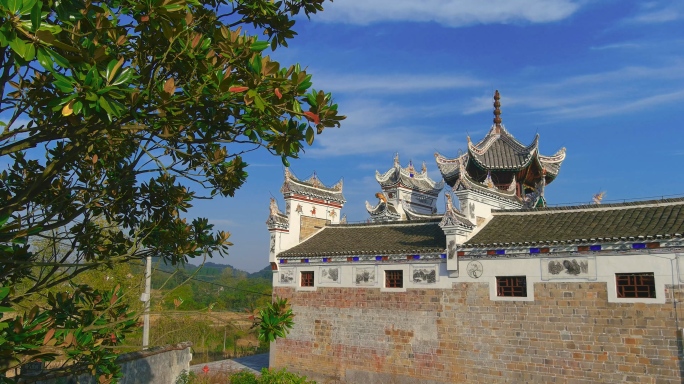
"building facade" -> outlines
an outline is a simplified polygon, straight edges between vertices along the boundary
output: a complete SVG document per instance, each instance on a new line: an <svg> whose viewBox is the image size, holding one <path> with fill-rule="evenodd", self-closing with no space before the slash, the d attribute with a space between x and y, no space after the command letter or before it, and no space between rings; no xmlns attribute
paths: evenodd
<svg viewBox="0 0 684 384"><path fill-rule="evenodd" d="M399 166L398 157L389 172L375 174L382 191L377 205L366 204L371 220L362 224L348 224L310 213L343 209L342 186L326 187L314 180L300 182L287 171L283 191L288 209L282 214L272 200L268 226L271 233L271 264L274 271L274 295L289 299L296 317L294 330L285 338L277 341L271 349L271 367L284 366L324 382L373 383L534 382L582 383L609 382L682 382L682 345L679 300L684 274L684 241L684 199L547 208L543 189L556 178L566 154L563 148L551 157L539 154L539 137L525 147L502 126L497 91L494 103L494 124L485 138L475 145L468 140L468 151L454 159L436 153L436 162L447 185L445 213L437 213L434 202L444 184L428 179L424 165L421 172ZM291 207L296 202L303 208L294 216ZM315 219L311 230L304 223Z"/></svg>

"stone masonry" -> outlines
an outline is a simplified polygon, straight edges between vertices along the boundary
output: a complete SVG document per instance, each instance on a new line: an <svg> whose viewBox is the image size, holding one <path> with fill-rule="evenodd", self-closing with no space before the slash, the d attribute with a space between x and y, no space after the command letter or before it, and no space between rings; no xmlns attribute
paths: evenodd
<svg viewBox="0 0 684 384"><path fill-rule="evenodd" d="M534 301L491 301L487 283L454 283L452 289L408 289L404 292L382 292L376 288L337 288L319 287L314 291L300 291L287 287L274 287L274 295L290 299L295 315L295 327L287 338L278 340L275 367L287 367L324 383L329 382L365 383L606 383L682 383L681 346L673 304L670 299L664 304L608 303L606 282L534 283Z"/></svg>

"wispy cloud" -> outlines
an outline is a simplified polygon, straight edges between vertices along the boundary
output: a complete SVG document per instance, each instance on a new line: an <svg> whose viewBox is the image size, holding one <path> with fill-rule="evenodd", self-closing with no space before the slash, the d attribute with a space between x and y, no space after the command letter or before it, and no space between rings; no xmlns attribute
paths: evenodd
<svg viewBox="0 0 684 384"><path fill-rule="evenodd" d="M454 147L453 137L443 129L437 130L428 126L405 125L404 121L409 118L421 115L423 109L431 111L431 107L411 106L401 106L375 100L355 100L348 103L345 108L345 113L348 117L344 124L344 129L331 129L326 131L324 135L317 137L315 146L306 153L315 157L342 156L399 152L402 158L412 158L416 161L431 160L413 157L416 156L430 156L437 150L444 151Z"/></svg>
<svg viewBox="0 0 684 384"><path fill-rule="evenodd" d="M623 23L628 24L654 24L667 23L679 20L684 19L684 4L679 0L671 0L669 1L662 1L646 2L642 3L637 14L627 19L623 20Z"/></svg>
<svg viewBox="0 0 684 384"><path fill-rule="evenodd" d="M316 82L328 90L335 92L352 92L356 93L360 92L380 94L385 93L419 93L440 90L470 88L481 86L484 82L474 77L449 74L416 75L410 74L376 75L321 75L317 73Z"/></svg>
<svg viewBox="0 0 684 384"><path fill-rule="evenodd" d="M531 23L547 23L564 19L572 15L580 8L582 1L573 0L493 0L476 2L469 0L425 0L421 1L403 0L345 0L330 4L319 19L330 22L358 24L367 24L386 21L433 22L447 26L456 27L477 24L510 23L522 22Z"/></svg>
<svg viewBox="0 0 684 384"><path fill-rule="evenodd" d="M588 49L593 50L602 50L625 49L637 49L643 47L643 44L632 42L623 42L621 43L617 43L609 44L598 46L592 46Z"/></svg>
<svg viewBox="0 0 684 384"><path fill-rule="evenodd" d="M589 73L535 83L525 82L521 84L506 84L501 97L504 121L507 107L515 106L534 114L547 117L551 121L570 119L582 119L637 112L654 107L681 102L684 98L684 74L681 70L683 64L679 61L668 65L652 67L638 66L630 66L608 71ZM492 106L491 94L487 93L471 98L465 103L461 112L465 115L473 114L491 110Z"/></svg>

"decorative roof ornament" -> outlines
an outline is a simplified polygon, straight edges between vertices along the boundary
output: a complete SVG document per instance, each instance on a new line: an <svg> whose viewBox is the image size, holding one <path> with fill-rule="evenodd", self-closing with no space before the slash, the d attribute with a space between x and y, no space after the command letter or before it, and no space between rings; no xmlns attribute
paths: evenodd
<svg viewBox="0 0 684 384"><path fill-rule="evenodd" d="M605 190L594 195L592 199L593 203L597 205L601 204L602 201L606 193Z"/></svg>
<svg viewBox="0 0 684 384"><path fill-rule="evenodd" d="M445 193L446 203L446 209L444 214L439 224L440 227L449 227L456 226L467 229L472 229L476 226L464 216L459 210L454 207L453 203L453 199L450 192Z"/></svg>
<svg viewBox="0 0 684 384"><path fill-rule="evenodd" d="M316 171L314 171L312 175L309 179L304 182L306 182L317 188L319 188L324 187L324 186L320 180L318 179Z"/></svg>
<svg viewBox="0 0 684 384"><path fill-rule="evenodd" d="M366 208L371 217L369 218L373 222L384 222L402 220L402 213L398 211L396 206L393 203L389 202L387 198L383 192L378 192L375 196L379 199L378 203L374 206L367 201L365 203Z"/></svg>
<svg viewBox="0 0 684 384"><path fill-rule="evenodd" d="M494 117L493 121L495 125L495 133L500 134L502 120L500 116L501 114L500 108L501 104L499 100L500 100L500 95L498 90L496 90L494 96L494 101L493 105L495 109L493 113L495 117Z"/></svg>
<svg viewBox="0 0 684 384"><path fill-rule="evenodd" d="M452 199L451 193L445 193L446 203L446 210L449 211L454 209Z"/></svg>
<svg viewBox="0 0 684 384"><path fill-rule="evenodd" d="M416 172L414 167L412 163L412 159L411 161L410 159L408 167L406 169L409 173L409 177L413 177L414 176Z"/></svg>
<svg viewBox="0 0 684 384"><path fill-rule="evenodd" d="M269 207L269 216L266 222L267 226L269 230L277 229L282 230L287 230L289 227L289 220L287 216L281 212L280 212L275 198L271 197Z"/></svg>
<svg viewBox="0 0 684 384"><path fill-rule="evenodd" d="M399 160L399 156L398 151L396 154L395 152L394 161L394 167L401 167L400 164Z"/></svg>
<svg viewBox="0 0 684 384"><path fill-rule="evenodd" d="M270 200L270 204L269 208L270 212L270 216L274 216L278 214L279 212L279 210L275 198L271 197Z"/></svg>
<svg viewBox="0 0 684 384"><path fill-rule="evenodd" d="M495 186L491 177L491 172L488 172L486 177L484 181L481 183L484 184L487 188L491 189L494 189L495 187Z"/></svg>
<svg viewBox="0 0 684 384"><path fill-rule="evenodd" d="M513 175L513 178L507 190L509 192L515 192L517 188L517 184L516 177L517 176Z"/></svg>
<svg viewBox="0 0 684 384"><path fill-rule="evenodd" d="M375 194L375 197L382 201L383 203L387 203L387 199L384 194L385 193L379 192Z"/></svg>
<svg viewBox="0 0 684 384"><path fill-rule="evenodd" d="M341 218L339 223L342 224L347 224L347 216L345 213Z"/></svg>
<svg viewBox="0 0 684 384"><path fill-rule="evenodd" d="M427 172L426 162L424 161L423 160L422 165L421 173L426 174L424 173L428 173Z"/></svg>

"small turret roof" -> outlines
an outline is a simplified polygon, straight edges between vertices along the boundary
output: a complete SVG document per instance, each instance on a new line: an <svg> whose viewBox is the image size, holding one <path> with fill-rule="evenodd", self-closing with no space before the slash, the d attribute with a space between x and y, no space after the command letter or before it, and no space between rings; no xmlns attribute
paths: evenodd
<svg viewBox="0 0 684 384"><path fill-rule="evenodd" d="M302 195L308 197L326 200L344 204L346 201L342 193L343 185L343 180L341 179L335 184L329 187L323 184L318 178L315 172L308 180L299 180L287 167L285 170L285 179L280 191L285 195L294 194Z"/></svg>
<svg viewBox="0 0 684 384"><path fill-rule="evenodd" d="M401 185L407 188L431 194L437 196L444 186L444 181L436 182L428 177L425 163L420 172L416 171L411 161L406 168L402 168L399 163L399 158L397 153L394 160L394 166L382 174L376 170L376 181L380 184L383 189L390 188Z"/></svg>

